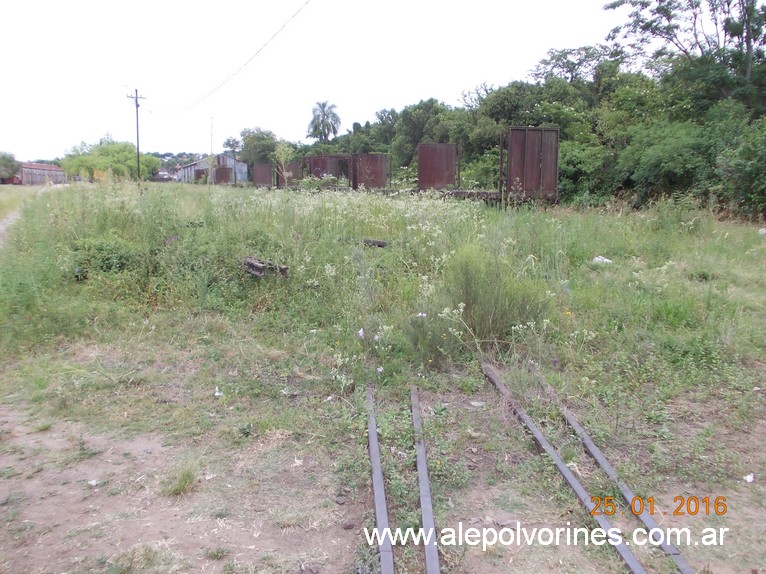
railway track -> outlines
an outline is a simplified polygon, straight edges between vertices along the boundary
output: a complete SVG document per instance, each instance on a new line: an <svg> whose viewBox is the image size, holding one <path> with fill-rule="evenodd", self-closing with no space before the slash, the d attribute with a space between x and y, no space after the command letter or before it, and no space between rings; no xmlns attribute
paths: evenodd
<svg viewBox="0 0 766 574"><path fill-rule="evenodd" d="M498 392L505 403L541 451L546 453L566 483L572 490L593 519L604 532L610 532L614 528L606 514L597 512L597 497L592 497L562 458L559 453L509 390L499 372L491 365L485 363L482 367L485 376ZM438 531L434 518L420 405L417 388L411 387L410 398L421 516L423 531L434 533L428 543L423 545L424 573L437 574L441 572L439 549L437 545ZM366 393L368 420L368 440L375 512L375 525L379 532L390 532L385 484L379 439L377 417L373 389L368 387ZM562 419L581 441L583 448L619 491L625 503L630 509L638 498L625 482L619 478L614 468L575 417L557 398L552 388L540 378L536 377L543 391L560 414ZM694 574L696 570L692 568L675 546L661 538L658 525L649 511L642 506L633 515L644 527L656 546L673 562L676 569L680 574ZM643 574L648 571L623 539L616 543L610 544L628 571L634 574ZM394 553L390 538L384 538L378 549L381 574L395 574Z"/></svg>

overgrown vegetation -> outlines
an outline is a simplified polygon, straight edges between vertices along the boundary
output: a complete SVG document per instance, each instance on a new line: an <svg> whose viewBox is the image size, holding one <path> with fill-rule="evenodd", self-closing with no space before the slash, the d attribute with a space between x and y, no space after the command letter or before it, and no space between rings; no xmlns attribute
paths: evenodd
<svg viewBox="0 0 766 574"><path fill-rule="evenodd" d="M416 166L418 143L453 143L459 146L461 188L496 189L498 174L498 141L508 126L558 127L561 131L560 196L563 201L598 205L615 196L627 198L637 207L673 193L686 193L699 202L731 208L746 215L763 215L766 203L762 170L764 149L763 117L766 112L766 57L764 53L766 8L756 0L733 2L678 2L619 0L609 3L604 9L625 11L625 24L613 31L605 44L549 51L532 72L534 81L514 80L503 86L482 85L464 93L463 106L451 107L432 97L402 108L378 110L375 122L357 123L337 138L337 115L329 123L326 102L313 113L323 128L311 128L317 144L297 146L297 158L324 153L391 153L395 180L407 179L402 173ZM224 145L249 163L272 162L277 136L258 128L242 130L241 141L230 137Z"/></svg>
<svg viewBox="0 0 766 574"><path fill-rule="evenodd" d="M757 427L764 405L759 391L766 355L763 256L766 245L755 227L717 219L685 195L659 201L639 212L616 203L590 210L522 206L507 210L430 195L276 191L165 184L136 189L107 183L53 191L29 202L0 255L0 347L5 375L0 386L7 401L30 402L43 421L66 418L133 432L159 431L190 446L196 457L162 474L163 496L209 492L206 478L240 467L226 479L227 489L205 514L219 513L247 480L257 480L259 500L275 500L287 490L304 498L299 510L283 501L268 509L268 520L281 529L334 522L337 503L314 495L317 479L332 497L352 498L368 482L363 389L374 382L382 408L379 424L395 525L417 525L407 389L414 380L421 386L437 512L444 516L458 490L513 480L529 499L549 500L556 476L527 446L520 430L509 448L505 418L457 409L486 390L476 360L488 357L514 370L514 391L563 443L568 461L583 466L585 459L558 427L530 372L545 375L639 492L655 494L661 476L711 488L728 485L749 472L762 472L761 463L738 448ZM307 456L325 456L334 462L307 482L285 485L279 472L300 467ZM288 275L249 276L242 266L247 255L290 267ZM229 546L211 541L201 552L218 561ZM481 459L481 480L466 463L465 452ZM366 246L365 238L387 240L385 248ZM555 502L576 509L577 504L559 493ZM81 443L79 458L97 455ZM613 263L593 263L597 254Z"/></svg>
<svg viewBox="0 0 766 574"><path fill-rule="evenodd" d="M424 196L324 193L305 194L167 186L132 195L116 187L74 188L29 205L10 245L3 251L0 304L4 325L0 341L7 356L28 352L55 340L87 338L96 326L153 321L168 312L211 313L227 322L252 321L256 330L279 327L288 339L302 341L310 332L315 345L334 358L329 372L339 393L350 393L371 376L392 382L418 368L448 369L483 352L501 359L530 360L579 373L587 380L609 379L608 390L590 389L606 401L621 402L622 358L630 390L649 384L667 401L689 387L709 387L708 373L715 366L728 383L735 384L740 355L763 357L763 338L758 334L761 238L749 228L716 223L709 213L684 200L666 200L639 214L522 209L505 213L478 203L457 203ZM241 263L249 255L289 266L289 276L250 277ZM386 248L366 247L361 240L371 237L391 241ZM608 266L589 263L595 255L606 255L617 263ZM627 367L635 355L643 358L636 368Z"/></svg>

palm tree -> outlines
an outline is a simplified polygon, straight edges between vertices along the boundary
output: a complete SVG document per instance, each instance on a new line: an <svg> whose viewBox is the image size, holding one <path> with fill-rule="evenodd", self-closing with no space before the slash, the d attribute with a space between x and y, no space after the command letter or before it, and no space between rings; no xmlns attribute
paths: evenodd
<svg viewBox="0 0 766 574"><path fill-rule="evenodd" d="M322 143L328 143L331 134L336 137L341 123L340 118L336 112L336 106L326 101L322 102L317 102L312 111L313 117L308 127L307 137L316 138Z"/></svg>

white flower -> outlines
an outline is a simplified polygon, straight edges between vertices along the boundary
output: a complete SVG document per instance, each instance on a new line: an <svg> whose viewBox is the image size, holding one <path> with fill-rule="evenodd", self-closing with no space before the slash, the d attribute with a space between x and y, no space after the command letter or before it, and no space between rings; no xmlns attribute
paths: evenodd
<svg viewBox="0 0 766 574"><path fill-rule="evenodd" d="M427 316L427 314L422 312L419 312L417 315L418 318L426 318Z"/></svg>
<svg viewBox="0 0 766 574"><path fill-rule="evenodd" d="M364 329L362 328L361 327L357 333L357 335L360 337L358 338L364 339Z"/></svg>
<svg viewBox="0 0 766 574"><path fill-rule="evenodd" d="M384 367L380 366L376 368L376 370L378 373L382 373L384 369L382 368Z"/></svg>

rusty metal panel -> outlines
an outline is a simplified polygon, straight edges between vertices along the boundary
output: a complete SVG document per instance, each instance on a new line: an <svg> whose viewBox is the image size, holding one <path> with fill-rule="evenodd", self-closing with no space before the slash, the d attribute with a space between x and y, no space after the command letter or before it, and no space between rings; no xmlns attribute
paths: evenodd
<svg viewBox="0 0 766 574"><path fill-rule="evenodd" d="M253 165L251 170L252 174L252 181L255 186L270 187L273 185L273 168L271 164L261 163Z"/></svg>
<svg viewBox="0 0 766 574"><path fill-rule="evenodd" d="M215 168L214 179L214 184L226 184L232 182L232 168L223 166Z"/></svg>
<svg viewBox="0 0 766 574"><path fill-rule="evenodd" d="M542 135L539 130L527 130L526 134L525 149L526 147L524 167L524 190L529 191L533 193L540 189L542 178L542 155L541 151Z"/></svg>
<svg viewBox="0 0 766 574"><path fill-rule="evenodd" d="M303 164L299 161L285 163L285 172L283 175L278 168L276 171L277 187L279 188L283 188L291 185L303 178ZM286 175L287 183L285 180L284 174Z"/></svg>
<svg viewBox="0 0 766 574"><path fill-rule="evenodd" d="M388 154L359 154L353 156L351 180L352 188L357 189L361 184L367 189L381 189L385 188L387 184L388 162Z"/></svg>
<svg viewBox="0 0 766 574"><path fill-rule="evenodd" d="M418 144L418 186L420 190L431 189L443 189L455 185L457 168L457 144Z"/></svg>
<svg viewBox="0 0 766 574"><path fill-rule="evenodd" d="M309 171L312 176L319 178L329 175L337 177L337 173L339 172L338 161L337 157L333 156L319 156L317 157L312 157L308 158Z"/></svg>
<svg viewBox="0 0 766 574"><path fill-rule="evenodd" d="M542 184L541 189L543 198L555 202L558 198L558 160L559 138L559 130L548 129L543 131L542 136L542 162L543 166L542 175Z"/></svg>
<svg viewBox="0 0 766 574"><path fill-rule="evenodd" d="M558 128L546 128L512 127L509 132L508 143L508 156L506 190L506 197L539 198L555 201L558 196L558 160L559 132Z"/></svg>

